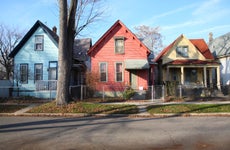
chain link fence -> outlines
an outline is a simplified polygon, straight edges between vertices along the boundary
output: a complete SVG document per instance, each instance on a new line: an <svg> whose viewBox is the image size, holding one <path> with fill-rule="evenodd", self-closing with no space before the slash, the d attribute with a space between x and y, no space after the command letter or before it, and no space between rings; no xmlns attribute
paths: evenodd
<svg viewBox="0 0 230 150"><path fill-rule="evenodd" d="M69 92L72 98L77 100L81 100L93 98L97 98L104 99L113 97L121 99L144 100L151 100L153 101L158 100L164 101L167 97L184 98L195 100L200 97L208 97L229 96L230 99L230 85L222 86L222 92L213 87L208 88L200 86L188 85L184 86L184 85L175 84L173 85L155 85L149 86L145 89L127 90L131 88L127 86L117 86L109 85L98 87L92 87L84 85L77 85L69 87ZM51 80L49 81L40 81L36 83L34 87L28 87L20 86L16 87L10 84L10 85L0 84L0 98L9 97L34 97L44 99L56 99L57 80Z"/></svg>

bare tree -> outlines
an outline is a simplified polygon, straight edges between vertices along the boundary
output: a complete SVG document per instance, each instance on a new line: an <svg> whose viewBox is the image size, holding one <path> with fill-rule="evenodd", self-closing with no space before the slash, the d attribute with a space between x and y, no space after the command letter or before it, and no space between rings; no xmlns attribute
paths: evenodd
<svg viewBox="0 0 230 150"><path fill-rule="evenodd" d="M10 57L9 56L10 53L18 43L21 38L22 38L22 34L18 32L19 31L15 29L17 28L12 29L6 26L1 24L0 27L0 65L2 65L4 69L4 71L2 70L1 72L5 72L5 79L9 79L13 71L13 59Z"/></svg>
<svg viewBox="0 0 230 150"><path fill-rule="evenodd" d="M143 25L135 27L135 29L137 32L136 34L139 39L141 39L142 42L153 52L162 47L162 36L159 31L161 29L158 27L151 27Z"/></svg>
<svg viewBox="0 0 230 150"><path fill-rule="evenodd" d="M59 21L60 25L59 46L59 56L58 61L59 65L58 70L57 96L56 97L57 105L63 105L67 104L70 98L69 91L70 79L72 63L72 53L73 49L74 39L77 36L87 27L94 22L101 16L102 12L97 10L96 9L96 4L100 1L98 0L71 0L70 3L69 8L68 5L67 0L59 0L59 10L60 16Z"/></svg>

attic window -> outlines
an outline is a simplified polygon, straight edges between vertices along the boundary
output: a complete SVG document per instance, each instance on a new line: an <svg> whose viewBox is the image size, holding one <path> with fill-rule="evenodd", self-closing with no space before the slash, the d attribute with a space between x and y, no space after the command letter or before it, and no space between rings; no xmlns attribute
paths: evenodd
<svg viewBox="0 0 230 150"><path fill-rule="evenodd" d="M124 54L124 37L116 37L114 38L115 42L115 54Z"/></svg>
<svg viewBox="0 0 230 150"><path fill-rule="evenodd" d="M175 56L180 57L184 57L188 58L188 46L178 46L176 49L176 53L177 55Z"/></svg>
<svg viewBox="0 0 230 150"><path fill-rule="evenodd" d="M43 50L44 40L44 36L42 35L35 35L35 50L38 51L42 51Z"/></svg>

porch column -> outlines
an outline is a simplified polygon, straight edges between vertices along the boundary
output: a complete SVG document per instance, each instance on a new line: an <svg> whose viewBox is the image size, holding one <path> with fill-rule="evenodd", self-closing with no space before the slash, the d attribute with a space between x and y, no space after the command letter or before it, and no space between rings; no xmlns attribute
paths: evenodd
<svg viewBox="0 0 230 150"><path fill-rule="evenodd" d="M209 68L209 81L211 86L213 82L213 81L212 77L213 79L212 75L213 69L212 67L210 70Z"/></svg>
<svg viewBox="0 0 230 150"><path fill-rule="evenodd" d="M180 82L183 86L184 82L184 67L182 65L181 70L181 77L180 78L181 82Z"/></svg>
<svg viewBox="0 0 230 150"><path fill-rule="evenodd" d="M217 87L220 91L221 90L220 79L220 67L219 65L216 69L217 75Z"/></svg>
<svg viewBox="0 0 230 150"><path fill-rule="evenodd" d="M207 71L206 67L203 68L204 76L204 86L207 87Z"/></svg>

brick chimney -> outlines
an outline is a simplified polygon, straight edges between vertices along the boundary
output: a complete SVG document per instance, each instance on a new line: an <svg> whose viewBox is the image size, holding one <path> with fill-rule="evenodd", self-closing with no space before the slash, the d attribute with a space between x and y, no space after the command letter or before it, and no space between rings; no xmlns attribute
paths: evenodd
<svg viewBox="0 0 230 150"><path fill-rule="evenodd" d="M213 40L213 33L211 31L209 34L209 42L210 44Z"/></svg>
<svg viewBox="0 0 230 150"><path fill-rule="evenodd" d="M57 29L55 25L52 29L52 30L56 35L57 33Z"/></svg>

